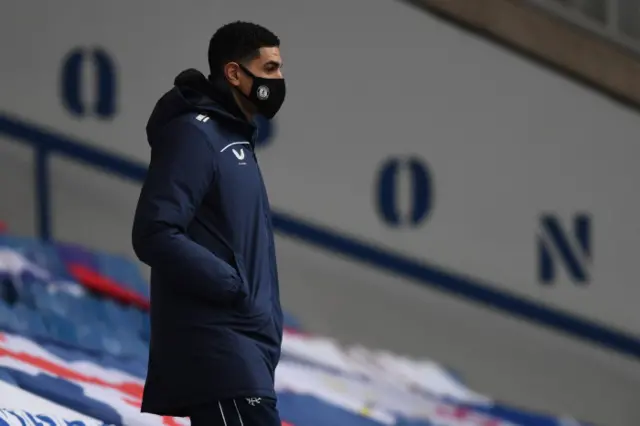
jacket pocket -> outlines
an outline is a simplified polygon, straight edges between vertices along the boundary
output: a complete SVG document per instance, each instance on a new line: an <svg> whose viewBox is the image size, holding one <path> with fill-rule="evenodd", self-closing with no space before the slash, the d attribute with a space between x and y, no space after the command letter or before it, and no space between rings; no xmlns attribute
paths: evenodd
<svg viewBox="0 0 640 426"><path fill-rule="evenodd" d="M244 302L246 303L250 301L251 295L250 288L250 284L248 279L244 262L242 256L238 254L234 251L233 254L234 265L239 277L240 277L241 283L240 291L244 297Z"/></svg>
<svg viewBox="0 0 640 426"><path fill-rule="evenodd" d="M252 329L256 328L257 324L269 319L259 308L256 303L256 296L252 287L251 282L248 277L246 268L243 257L234 251L233 253L235 266L242 282L242 290L244 298L239 303L236 308L236 316L239 322L236 326L243 327L248 327Z"/></svg>

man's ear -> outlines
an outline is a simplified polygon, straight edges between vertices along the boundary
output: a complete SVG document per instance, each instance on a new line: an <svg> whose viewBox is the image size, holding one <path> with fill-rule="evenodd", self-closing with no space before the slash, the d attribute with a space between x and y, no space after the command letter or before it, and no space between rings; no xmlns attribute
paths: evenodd
<svg viewBox="0 0 640 426"><path fill-rule="evenodd" d="M231 85L235 86L239 86L240 84L239 76L240 68L238 64L234 62L228 62L224 67L224 75L227 80Z"/></svg>

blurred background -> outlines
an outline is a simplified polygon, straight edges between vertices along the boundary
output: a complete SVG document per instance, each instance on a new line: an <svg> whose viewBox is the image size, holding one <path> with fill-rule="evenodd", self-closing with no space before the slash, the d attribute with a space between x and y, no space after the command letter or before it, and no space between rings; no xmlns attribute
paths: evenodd
<svg viewBox="0 0 640 426"><path fill-rule="evenodd" d="M207 42L217 27L234 20L255 21L281 37L288 100L261 140L258 153L272 203L283 303L287 313L287 330L277 380L283 421L292 426L382 425L579 425L636 426L640 424L640 289L636 276L640 206L637 195L640 120L640 6L636 0L337 0L136 1L24 0L0 5L0 277L0 424L123 424L128 425L189 424L187 419L162 418L138 412L148 346L148 271L135 260L130 242L133 213L149 157L144 125L156 101L184 68L207 70Z"/></svg>

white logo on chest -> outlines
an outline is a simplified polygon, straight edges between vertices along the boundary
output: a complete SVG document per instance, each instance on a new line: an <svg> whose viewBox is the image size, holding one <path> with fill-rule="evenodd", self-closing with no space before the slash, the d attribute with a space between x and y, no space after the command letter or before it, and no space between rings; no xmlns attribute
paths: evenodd
<svg viewBox="0 0 640 426"><path fill-rule="evenodd" d="M240 150L232 149L232 150L234 154L238 160L243 160L245 157L245 153L243 149L241 147Z"/></svg>
<svg viewBox="0 0 640 426"><path fill-rule="evenodd" d="M219 151L223 152L229 148L231 148L232 151L236 158L241 162L237 163L240 165L245 165L248 164L244 161L245 157L245 152L243 148L242 147L238 147L238 149L230 147L241 145L249 145L251 144L247 141L235 141L237 142L232 142L228 144Z"/></svg>

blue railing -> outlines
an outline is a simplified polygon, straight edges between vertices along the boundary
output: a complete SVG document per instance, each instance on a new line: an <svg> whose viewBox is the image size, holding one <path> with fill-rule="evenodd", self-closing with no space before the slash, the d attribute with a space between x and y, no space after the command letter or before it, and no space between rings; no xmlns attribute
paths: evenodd
<svg viewBox="0 0 640 426"><path fill-rule="evenodd" d="M34 126L0 115L0 132L12 136L16 141L28 144L34 148L35 161L34 166L36 192L35 197L37 209L37 228L41 239L48 240L52 239L51 216L51 197L49 161L52 154L57 154L115 175L141 183L146 175L146 166L120 157L103 150L89 146L85 143L66 136L63 137Z"/></svg>
<svg viewBox="0 0 640 426"><path fill-rule="evenodd" d="M358 239L274 210L273 215L274 227L278 233L300 240L352 260L362 262L469 301L487 306L519 318L542 325L631 356L640 359L640 341L638 337L514 295L506 291L497 290L499 286L472 279L374 246ZM130 180L143 182L146 172L146 166L123 158L94 147L83 141L48 131L40 127L0 113L0 134L33 147L35 151L35 166L37 215L39 235L44 239L52 239L49 167L49 159L52 154L60 155Z"/></svg>

